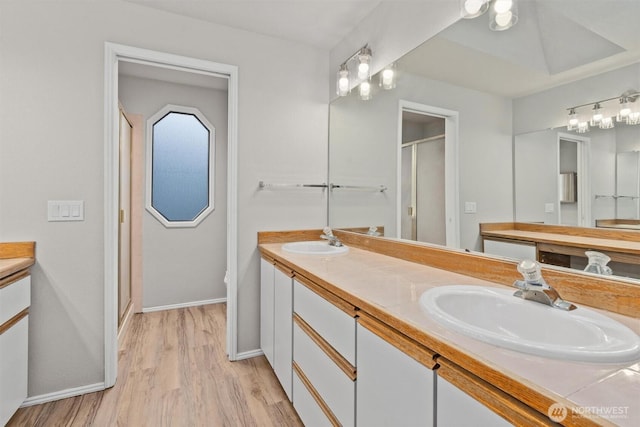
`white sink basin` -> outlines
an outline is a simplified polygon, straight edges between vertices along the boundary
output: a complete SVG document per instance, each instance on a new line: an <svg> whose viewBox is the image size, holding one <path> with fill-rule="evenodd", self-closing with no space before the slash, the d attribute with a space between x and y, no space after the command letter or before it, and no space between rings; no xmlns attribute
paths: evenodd
<svg viewBox="0 0 640 427"><path fill-rule="evenodd" d="M535 355L568 360L607 363L629 362L640 359L640 337L626 326L610 318L580 306L574 311L565 311L532 301L527 301L513 296L514 290L466 285L454 285L435 288L421 294L420 304L427 313L444 326L472 337L495 345Z"/></svg>
<svg viewBox="0 0 640 427"><path fill-rule="evenodd" d="M344 246L337 247L329 245L327 241L301 241L297 242L285 243L282 247L283 250L288 252L300 254L323 255L341 254L348 252L348 247Z"/></svg>

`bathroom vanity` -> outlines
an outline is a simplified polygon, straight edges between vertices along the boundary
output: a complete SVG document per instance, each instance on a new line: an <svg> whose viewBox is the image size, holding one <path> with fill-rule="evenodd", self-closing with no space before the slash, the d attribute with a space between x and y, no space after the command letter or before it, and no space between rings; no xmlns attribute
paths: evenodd
<svg viewBox="0 0 640 427"><path fill-rule="evenodd" d="M337 255L312 255L289 252L283 249L283 242L318 240L320 229L306 232L263 232L258 237L262 258L261 335L263 350L305 425L371 426L380 425L553 425L550 416L564 415L561 425L636 425L640 420L640 410L637 406L637 391L640 386L640 359L613 363L578 362L526 354L480 341L447 328L426 313L420 303L421 296L429 290L451 284L474 285L504 289L520 277L513 262L423 244L377 238L355 233L337 231L336 235L348 247L348 251ZM640 287L627 283L544 268L543 274L564 298L579 305L591 305L639 334ZM613 408L627 411L622 418L606 419L583 408ZM552 412L558 405L565 413Z"/></svg>
<svg viewBox="0 0 640 427"><path fill-rule="evenodd" d="M24 243L0 243L0 425L5 425L27 397L28 341L28 324L30 300L30 288L31 284L29 268L35 263L35 245L32 241Z"/></svg>
<svg viewBox="0 0 640 427"><path fill-rule="evenodd" d="M609 256L613 262L640 267L640 231L627 229L577 227L530 223L508 222L510 223L486 223L480 224L480 234L482 238L484 252L496 255L522 259L527 256L544 263L567 267L572 267L571 257L585 257L585 251L590 250L602 252Z"/></svg>

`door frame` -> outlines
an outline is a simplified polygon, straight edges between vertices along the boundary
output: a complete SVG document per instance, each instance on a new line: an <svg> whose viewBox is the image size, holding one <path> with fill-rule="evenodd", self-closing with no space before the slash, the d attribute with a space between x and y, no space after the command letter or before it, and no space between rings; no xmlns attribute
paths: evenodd
<svg viewBox="0 0 640 427"><path fill-rule="evenodd" d="M227 353L230 360L237 360L237 237L238 233L237 214L237 193L238 145L237 140L238 66L231 65L108 42L105 42L104 81L104 126L105 130L104 149L104 324L104 363L105 387L112 387L116 382L118 363L117 316L118 239L118 173L119 156L117 148L118 126L118 66L120 61L131 62L198 74L204 74L228 79L228 160L227 183L227 316L226 341Z"/></svg>
<svg viewBox="0 0 640 427"><path fill-rule="evenodd" d="M398 115L396 179L396 237L401 238L401 194L402 124L403 111L440 117L445 119L445 201L446 233L446 247L460 248L459 188L458 169L458 132L459 112L400 99L399 100Z"/></svg>

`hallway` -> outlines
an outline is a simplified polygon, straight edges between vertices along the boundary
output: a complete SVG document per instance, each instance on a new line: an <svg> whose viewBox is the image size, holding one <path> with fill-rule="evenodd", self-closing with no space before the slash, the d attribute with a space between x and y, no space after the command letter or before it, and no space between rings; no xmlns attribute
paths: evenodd
<svg viewBox="0 0 640 427"><path fill-rule="evenodd" d="M231 363L227 360L225 349L226 304L209 305L134 315L119 353L118 381L114 387L105 391L20 409L7 426L11 426L160 426L302 426L264 356Z"/></svg>

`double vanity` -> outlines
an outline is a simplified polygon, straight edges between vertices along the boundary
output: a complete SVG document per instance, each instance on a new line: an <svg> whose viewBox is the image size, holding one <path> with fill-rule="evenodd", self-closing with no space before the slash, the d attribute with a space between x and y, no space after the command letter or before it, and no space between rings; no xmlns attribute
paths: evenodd
<svg viewBox="0 0 640 427"><path fill-rule="evenodd" d="M35 263L35 245L32 241L24 243L0 243L0 425L5 425L27 397L28 341L28 324L30 300L30 288L31 284L29 268Z"/></svg>
<svg viewBox="0 0 640 427"><path fill-rule="evenodd" d="M274 371L305 425L373 426L378 425L550 425L557 421L563 425L639 425L640 415L637 399L640 386L640 288L626 283L543 268L543 277L567 300L575 304L578 309L567 311L513 296L515 280L522 279L514 262L432 246L336 231L336 237L345 245L339 248L319 240L320 230L288 232L262 232L258 237L261 254L261 346Z"/></svg>

